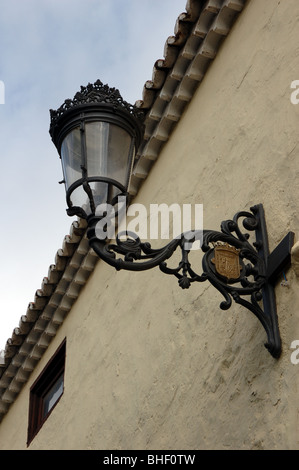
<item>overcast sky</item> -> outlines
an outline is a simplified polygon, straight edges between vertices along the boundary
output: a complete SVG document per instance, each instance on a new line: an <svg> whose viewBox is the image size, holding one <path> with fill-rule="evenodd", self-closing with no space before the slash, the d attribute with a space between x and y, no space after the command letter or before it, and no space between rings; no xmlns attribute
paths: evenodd
<svg viewBox="0 0 299 470"><path fill-rule="evenodd" d="M72 98L82 85L95 82L98 78L103 82L119 89L124 99L132 103L141 98L144 82L151 79L153 66L156 60L162 58L166 39L173 34L177 17L185 10L187 0L0 0L0 80L5 84L5 104L0 104L1 196L1 258L0 281L1 308L0 313L0 350L4 349L6 341L11 335L21 316L26 314L28 302L33 301L35 292L41 285L43 277L47 276L49 266L53 264L57 250L61 248L64 237L69 232L72 221L77 219L67 217L64 186L57 183L62 179L60 160L49 135L49 108L57 109L66 98Z"/></svg>

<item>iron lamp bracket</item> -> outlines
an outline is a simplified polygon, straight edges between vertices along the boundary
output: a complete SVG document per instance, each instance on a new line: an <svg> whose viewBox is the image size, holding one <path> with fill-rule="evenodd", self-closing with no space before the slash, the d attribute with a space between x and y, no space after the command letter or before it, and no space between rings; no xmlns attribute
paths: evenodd
<svg viewBox="0 0 299 470"><path fill-rule="evenodd" d="M87 233L90 245L100 258L118 270L124 269L134 271L143 271L158 266L162 272L177 277L180 288L187 289L195 282L204 282L208 281L221 293L224 299L220 304L221 310L228 310L232 305L232 301L243 306L256 316L266 331L267 339L265 346L274 358L279 358L281 354L281 341L278 322L275 293L275 285L282 272L287 268L291 258L291 249L294 243L294 232L289 232L271 254L269 251L268 238L264 210L261 203L250 208L250 212L242 211L236 214L233 219L222 222L220 231L209 230L193 231L191 236L184 233L160 249L153 249L149 243L144 243L133 233L126 233L125 241L118 235L114 244L97 238L95 229L100 217L91 216L88 220L89 227ZM204 254L202 258L202 271L199 275L192 268L189 259L192 245L202 237L201 249ZM181 259L177 267L173 268L168 266L167 261L173 255L178 247L181 251ZM249 232L255 232L255 239L254 243L249 242L250 236ZM243 227L239 228L241 218ZM117 259L116 254L121 255Z"/></svg>

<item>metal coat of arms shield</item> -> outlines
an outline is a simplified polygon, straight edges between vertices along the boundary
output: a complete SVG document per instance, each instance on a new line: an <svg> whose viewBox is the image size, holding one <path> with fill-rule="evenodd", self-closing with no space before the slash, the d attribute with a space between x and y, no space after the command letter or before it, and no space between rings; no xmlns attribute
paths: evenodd
<svg viewBox="0 0 299 470"><path fill-rule="evenodd" d="M240 250L227 244L226 244L216 246L214 250L215 256L212 260L215 266L217 273L229 280L234 280L240 277L241 268L239 254Z"/></svg>

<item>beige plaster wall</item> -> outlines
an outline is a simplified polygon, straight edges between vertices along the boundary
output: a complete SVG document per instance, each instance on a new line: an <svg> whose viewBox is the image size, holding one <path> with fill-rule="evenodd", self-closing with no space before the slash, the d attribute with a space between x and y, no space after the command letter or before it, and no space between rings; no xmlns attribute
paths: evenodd
<svg viewBox="0 0 299 470"><path fill-rule="evenodd" d="M218 308L222 298L215 289L207 284L195 284L187 291L180 290L175 279L156 270L142 273L117 272L100 262L49 349L0 426L0 448L26 448L29 388L63 339L67 337L65 389L62 399L31 444L29 449L298 449L298 382L299 366L291 363L291 342L299 338L299 316L298 281L292 268L287 274L290 287L277 286L278 313L283 345L283 356L277 361L270 356L263 344L266 338L263 328L251 313L236 305L225 313ZM220 222L257 203L264 203L271 249L291 230L299 234L298 201L298 135L299 107L290 103L290 83L299 78L298 57L299 6L297 0L251 0L242 14L141 190L135 202L145 203L204 203L204 228L219 229ZM200 271L200 254L193 253L194 265Z"/></svg>

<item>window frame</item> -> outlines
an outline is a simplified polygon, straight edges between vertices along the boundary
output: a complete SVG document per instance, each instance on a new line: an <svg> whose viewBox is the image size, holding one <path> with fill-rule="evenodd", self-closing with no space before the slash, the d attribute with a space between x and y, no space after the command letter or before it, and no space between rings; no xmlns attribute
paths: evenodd
<svg viewBox="0 0 299 470"><path fill-rule="evenodd" d="M30 389L29 406L28 430L27 443L27 447L39 431L60 400L64 393L64 380L66 351L66 337L50 360L39 375L33 384ZM46 396L53 386L57 383L62 374L63 378L63 383L62 392L47 413L44 413L44 401Z"/></svg>

